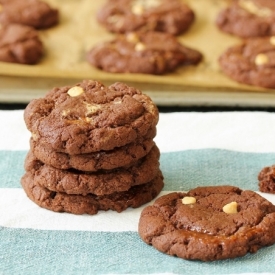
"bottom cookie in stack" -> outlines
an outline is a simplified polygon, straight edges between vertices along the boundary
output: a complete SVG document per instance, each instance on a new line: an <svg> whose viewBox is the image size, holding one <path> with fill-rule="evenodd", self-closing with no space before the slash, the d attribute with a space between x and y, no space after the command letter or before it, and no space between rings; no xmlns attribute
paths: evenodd
<svg viewBox="0 0 275 275"><path fill-rule="evenodd" d="M163 177L159 167L159 157L160 155L158 147L155 145L146 156L140 159L133 166L122 167L110 170L102 170L95 172L85 172L73 169L58 169L44 163L37 159L31 149L25 161L25 166L26 174L21 178L21 183L25 191L29 198L41 207L57 212L67 212L75 214L95 214L100 210L113 210L120 212L130 207L135 208L149 202L159 194L163 187Z"/></svg>

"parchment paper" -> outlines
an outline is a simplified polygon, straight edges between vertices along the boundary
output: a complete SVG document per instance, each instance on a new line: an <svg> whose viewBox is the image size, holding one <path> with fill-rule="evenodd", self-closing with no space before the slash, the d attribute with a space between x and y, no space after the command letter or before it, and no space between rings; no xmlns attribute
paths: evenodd
<svg viewBox="0 0 275 275"><path fill-rule="evenodd" d="M61 79L69 83L83 79L93 79L109 83L120 81L136 85L150 87L149 89L161 91L173 87L173 90L214 90L218 92L221 90L237 90L251 92L260 92L264 91L270 93L275 91L240 84L230 79L221 72L217 61L218 57L230 46L241 42L241 39L222 33L216 26L214 22L219 11L225 6L226 2L221 0L184 0L195 12L196 16L195 22L189 30L178 37L180 42L190 47L197 49L203 53L204 57L203 61L197 66L185 66L181 67L172 73L161 76L138 74L115 74L104 72L93 67L86 61L85 56L87 51L96 44L100 42L112 39L116 35L110 33L103 27L97 23L95 16L96 11L106 2L102 0L98 1L86 0L44 0L54 7L58 8L60 12L60 24L47 30L40 31L40 36L43 41L46 52L44 57L38 65L22 65L0 62L0 76L12 76L34 78L42 80L44 79L58 81Z"/></svg>

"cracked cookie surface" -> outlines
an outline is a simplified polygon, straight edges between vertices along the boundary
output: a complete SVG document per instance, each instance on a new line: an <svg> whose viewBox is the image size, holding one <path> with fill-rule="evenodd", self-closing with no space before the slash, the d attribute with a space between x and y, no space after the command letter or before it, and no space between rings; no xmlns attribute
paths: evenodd
<svg viewBox="0 0 275 275"><path fill-rule="evenodd" d="M30 27L17 24L11 24L0 28L0 61L7 62L25 64L37 64L43 55L44 51L44 47L41 40L40 40L38 32L34 29Z"/></svg>
<svg viewBox="0 0 275 275"><path fill-rule="evenodd" d="M45 2L38 0L11 0L9 1L4 1L1 8L0 15L0 23L4 25L8 25L12 23L20 24L29 26L38 29L43 29L51 27L58 23L59 17L58 10L51 7Z"/></svg>
<svg viewBox="0 0 275 275"><path fill-rule="evenodd" d="M48 144L56 151L67 153L72 155L95 152L103 150L112 150L117 147L120 147L133 142L140 138L145 137L158 123L159 116L157 107L150 98L139 90L122 83L115 83L108 88L99 82L91 80L85 80L75 86L71 87L67 86L59 88L55 88L46 94L44 98L36 99L32 100L25 109L24 116L25 122L27 127L32 134L32 138L37 142Z"/></svg>
<svg viewBox="0 0 275 275"><path fill-rule="evenodd" d="M222 71L232 79L241 83L256 86L268 88L275 88L275 45L275 38L273 35L272 37L260 38L254 38L248 39L239 45L233 46L227 49L219 58L219 63Z"/></svg>
<svg viewBox="0 0 275 275"><path fill-rule="evenodd" d="M218 15L216 21L217 26L223 31L240 37L244 38L275 35L275 2L268 0L233 0L229 6L221 11Z"/></svg>
<svg viewBox="0 0 275 275"><path fill-rule="evenodd" d="M271 165L273 166L264 167L260 172L258 175L259 185L259 190L262 192L275 194L275 165Z"/></svg>
<svg viewBox="0 0 275 275"><path fill-rule="evenodd" d="M140 30L151 31L159 31L169 33L173 35L177 35L187 31L194 21L196 16L190 7L178 0L120 0L114 1L110 0L97 12L97 20L110 31L118 33L123 33Z"/></svg>
<svg viewBox="0 0 275 275"><path fill-rule="evenodd" d="M54 151L49 144L41 144L37 143L31 139L30 144L31 149L36 158L44 163L52 166L58 169L75 169L88 172L92 172L104 169L105 170L109 170L121 167L133 165L136 162L141 158L148 154L149 152L155 144L152 138L156 135L156 130L154 129L147 139L141 139L130 144L107 151L100 151L92 153L74 155L70 155L65 153L59 152Z"/></svg>
<svg viewBox="0 0 275 275"><path fill-rule="evenodd" d="M21 184L29 198L41 207L57 212L66 212L76 214L87 214L94 215L100 210L113 210L119 212L123 211L130 207L136 208L154 199L160 192L164 185L161 171L151 182L141 185L134 186L128 190L123 192L117 192L107 195L97 196L93 194L89 194L85 196L79 195L71 195L60 192L54 192L35 184L33 179L33 175L31 172L27 172L21 179Z"/></svg>
<svg viewBox="0 0 275 275"><path fill-rule="evenodd" d="M177 256L186 259L208 261L218 260L243 256L249 252L253 253L262 247L275 243L275 206L271 203L253 191L243 190L233 186L210 186L208 187L199 187L189 191L188 193L178 193L174 192L163 196L157 199L152 206L148 206L142 211L139 222L139 233L144 242L153 246L160 251L167 254ZM189 203L185 202L186 197L194 199L192 200L188 199Z"/></svg>
<svg viewBox="0 0 275 275"><path fill-rule="evenodd" d="M132 73L155 74L162 74L174 71L179 66L197 65L202 60L202 55L199 51L187 47L178 42L174 36L166 33L154 32L133 32L125 35L121 35L110 41L101 43L92 48L87 54L87 59L90 64L104 71L115 73Z"/></svg>
<svg viewBox="0 0 275 275"><path fill-rule="evenodd" d="M92 193L96 195L101 195L110 194L116 192L126 191L133 186L147 183L155 178L155 177L159 171L159 159L160 153L158 148L155 145L150 152L143 158L138 160L133 166L114 169L109 171L103 170L91 173L74 170L61 170L45 164L35 158L31 151L29 152L25 161L25 171L33 173L33 180L35 184L45 187L51 191L62 192L69 194L74 194L87 195L88 193Z"/></svg>

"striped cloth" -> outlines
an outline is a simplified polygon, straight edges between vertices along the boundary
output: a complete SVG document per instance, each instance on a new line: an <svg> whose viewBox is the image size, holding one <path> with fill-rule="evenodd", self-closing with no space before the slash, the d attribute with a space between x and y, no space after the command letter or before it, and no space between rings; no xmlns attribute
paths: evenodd
<svg viewBox="0 0 275 275"><path fill-rule="evenodd" d="M17 111L0 111L0 242L0 274L8 275L29 274L64 274L68 275L89 274L225 274L274 274L275 245L261 249L255 254L249 254L239 259L211 262L189 261L163 254L142 242L137 232L138 220L143 207L136 209L129 209L121 213L100 211L96 216L76 215L52 212L39 207L27 198L20 185L20 179L24 172L23 163L28 150L30 133L26 129L23 119L23 110ZM262 112L191 113L161 113L155 140L161 151L161 166L165 179L165 186L160 195L173 191L188 190L197 186L228 184L238 186L243 189L258 190L257 174L265 166L275 164L275 114ZM275 195L261 194L274 203Z"/></svg>

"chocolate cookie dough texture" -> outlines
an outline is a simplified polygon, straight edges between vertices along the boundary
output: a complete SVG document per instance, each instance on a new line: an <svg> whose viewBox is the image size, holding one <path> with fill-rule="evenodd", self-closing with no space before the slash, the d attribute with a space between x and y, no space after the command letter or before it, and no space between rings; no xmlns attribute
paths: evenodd
<svg viewBox="0 0 275 275"><path fill-rule="evenodd" d="M244 38L263 36L270 36L275 35L275 2L271 0L232 0L230 5L219 13L216 20L216 24L222 31Z"/></svg>
<svg viewBox="0 0 275 275"><path fill-rule="evenodd" d="M87 59L90 64L102 70L113 73L132 73L155 74L163 74L174 71L178 66L196 65L202 60L202 54L196 50L187 47L179 43L175 37L171 34L151 31L146 32L133 32L118 36L111 41L101 43L92 48L87 55Z"/></svg>
<svg viewBox="0 0 275 275"><path fill-rule="evenodd" d="M102 8L98 11L97 16L98 21L110 31L117 33L124 33L143 30L144 31L157 31L169 33L173 35L178 35L188 30L188 29L192 24L195 18L194 12L185 4L181 1L177 0L115 0L117 1L108 0Z"/></svg>
<svg viewBox="0 0 275 275"><path fill-rule="evenodd" d="M1 28L0 29L0 61L7 62L25 64L35 64L39 62L44 53L44 48L39 36L38 32L34 29L30 27L22 25L16 24L10 24Z"/></svg>
<svg viewBox="0 0 275 275"><path fill-rule="evenodd" d="M28 129L32 134L30 141L30 150L25 161L25 174L20 181L28 197L40 206L58 212L68 212L76 214L95 214L100 210L114 210L120 212L129 207L137 207L150 201L158 195L163 186L163 178L159 165L160 151L153 140L156 134L156 126L158 122L158 112L157 108L150 98L138 90L121 83L116 83L108 87L96 81L86 80L72 87L55 88L46 94L44 98L32 100L24 111L24 118Z"/></svg>
<svg viewBox="0 0 275 275"><path fill-rule="evenodd" d="M220 66L222 71L232 79L241 83L268 88L275 88L275 66L274 68L275 60L275 37L254 38L248 39L239 45L233 46L228 49L220 56L219 61Z"/></svg>
<svg viewBox="0 0 275 275"><path fill-rule="evenodd" d="M20 24L29 26L38 29L43 29L51 27L57 24L59 19L59 15L58 10L53 8L45 2L38 0L11 0L9 1L2 1L0 8L0 24L4 25L8 25L12 23Z"/></svg>
<svg viewBox="0 0 275 275"><path fill-rule="evenodd" d="M275 194L275 167L273 164L272 166L264 167L260 172L258 175L259 185L259 190L262 192L266 193L270 193Z"/></svg>
<svg viewBox="0 0 275 275"><path fill-rule="evenodd" d="M152 246L158 250L169 255L176 256L184 259L193 260L209 261L220 260L244 256L248 253L255 253L262 247L271 245L275 243L275 206L267 200L256 193L248 190L242 190L233 186L210 186L208 187L199 187L189 191L188 193L178 192L174 192L163 196L157 199L153 205L145 207L140 216L138 232L144 242Z"/></svg>

